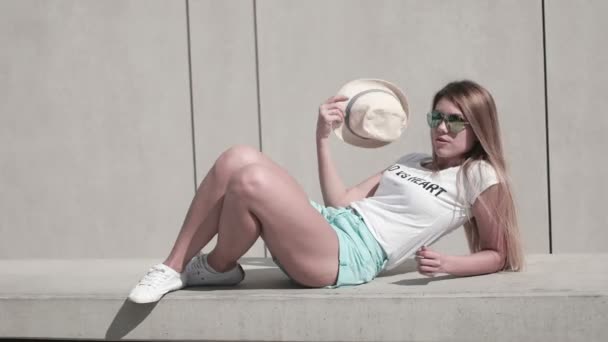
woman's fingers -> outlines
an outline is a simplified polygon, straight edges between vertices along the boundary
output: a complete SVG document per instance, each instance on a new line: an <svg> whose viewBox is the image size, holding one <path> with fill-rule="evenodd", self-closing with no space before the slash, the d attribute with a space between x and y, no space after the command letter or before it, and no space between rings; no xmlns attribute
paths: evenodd
<svg viewBox="0 0 608 342"><path fill-rule="evenodd" d="M343 120L344 118L344 113L338 108L323 108L320 112L321 115L328 121L332 119L336 119Z"/></svg>
<svg viewBox="0 0 608 342"><path fill-rule="evenodd" d="M417 268L418 272L426 276L434 276L439 270L440 265L439 254L423 246L416 253L415 258L417 262Z"/></svg>
<svg viewBox="0 0 608 342"><path fill-rule="evenodd" d="M324 103L327 104L333 103L341 101L345 101L349 99L348 97L341 95L335 95L337 96L333 96L327 99Z"/></svg>
<svg viewBox="0 0 608 342"><path fill-rule="evenodd" d="M434 273L438 272L440 267L440 263L438 260L421 258L417 258L417 268L418 272L423 274L428 273Z"/></svg>
<svg viewBox="0 0 608 342"><path fill-rule="evenodd" d="M432 250L427 247L423 246L415 253L416 257L421 257L425 258L438 259L440 258L440 254Z"/></svg>
<svg viewBox="0 0 608 342"><path fill-rule="evenodd" d="M332 111L326 112L322 112L320 115L320 119L319 119L323 124L325 126L324 130L326 135L327 134L336 127L343 121L343 118L337 109Z"/></svg>
<svg viewBox="0 0 608 342"><path fill-rule="evenodd" d="M330 121L331 120L342 120L343 118L343 114L338 110L331 110L323 113L322 114L326 120Z"/></svg>
<svg viewBox="0 0 608 342"><path fill-rule="evenodd" d="M424 275L429 276L435 276L436 274L447 273L445 269L445 256L442 254L432 250L425 246L423 246L417 250L415 254L415 258L417 263L417 268L418 272Z"/></svg>
<svg viewBox="0 0 608 342"><path fill-rule="evenodd" d="M342 96L334 96L329 98L326 102L320 105L319 110L319 114L324 116L333 115L337 115L344 118L344 113L345 107L344 103L340 102L349 98Z"/></svg>
<svg viewBox="0 0 608 342"><path fill-rule="evenodd" d="M437 270L436 269L425 266L422 266L418 268L418 272L426 276L434 276L437 272Z"/></svg>
<svg viewBox="0 0 608 342"><path fill-rule="evenodd" d="M331 107L327 108L322 108L322 112L331 113L340 113L338 114L343 115L343 110L341 108L335 107Z"/></svg>
<svg viewBox="0 0 608 342"><path fill-rule="evenodd" d="M342 111L344 111L345 107L343 103L331 103L327 104L322 104L320 107L321 110L325 110L338 109Z"/></svg>
<svg viewBox="0 0 608 342"><path fill-rule="evenodd" d="M340 125L344 120L345 114L344 116L345 105L342 101L348 100L348 97L344 96L333 96L319 106L319 110L317 122L317 139L322 138L323 139L328 138L334 128Z"/></svg>
<svg viewBox="0 0 608 342"><path fill-rule="evenodd" d="M317 139L324 139L328 138L334 128L344 121L344 104L339 101L344 101L348 99L348 97L342 96L332 96L325 102L319 106L319 109L317 123Z"/></svg>
<svg viewBox="0 0 608 342"><path fill-rule="evenodd" d="M419 252L417 252L415 256L415 259L420 260L418 259L436 260L440 260L441 258L439 254L437 253Z"/></svg>
<svg viewBox="0 0 608 342"><path fill-rule="evenodd" d="M333 103L329 104L323 104L322 106L327 109L338 109L342 111L346 110L345 109L345 107L343 103Z"/></svg>
<svg viewBox="0 0 608 342"><path fill-rule="evenodd" d="M439 260L433 259L429 259L423 258L418 261L418 264L421 266L437 267L437 268L441 265Z"/></svg>

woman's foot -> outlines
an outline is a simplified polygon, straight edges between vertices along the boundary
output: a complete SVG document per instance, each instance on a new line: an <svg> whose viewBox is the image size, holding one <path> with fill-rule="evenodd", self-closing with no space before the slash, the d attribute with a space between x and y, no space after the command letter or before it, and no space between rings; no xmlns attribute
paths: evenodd
<svg viewBox="0 0 608 342"><path fill-rule="evenodd" d="M195 256L186 266L184 272L186 275L186 282L188 286L202 286L206 285L229 286L235 285L241 282L245 278L245 274L240 264L228 271L220 273L212 269L207 262L207 254Z"/></svg>
<svg viewBox="0 0 608 342"><path fill-rule="evenodd" d="M128 297L131 302L142 304L156 302L161 299L162 296L169 292L181 289L186 285L186 273L179 273L173 269L163 264L158 264L151 267L146 274L131 291Z"/></svg>

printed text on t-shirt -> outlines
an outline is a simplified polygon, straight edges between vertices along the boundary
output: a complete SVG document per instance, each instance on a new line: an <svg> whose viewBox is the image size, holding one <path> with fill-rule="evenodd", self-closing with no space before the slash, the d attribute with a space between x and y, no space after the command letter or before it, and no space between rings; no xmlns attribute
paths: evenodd
<svg viewBox="0 0 608 342"><path fill-rule="evenodd" d="M395 171L394 173L401 178L413 183L419 185L432 194L437 198L441 193L446 192L446 189L438 185L419 177L413 176L403 171L399 171L401 165L393 165L386 170L391 172Z"/></svg>

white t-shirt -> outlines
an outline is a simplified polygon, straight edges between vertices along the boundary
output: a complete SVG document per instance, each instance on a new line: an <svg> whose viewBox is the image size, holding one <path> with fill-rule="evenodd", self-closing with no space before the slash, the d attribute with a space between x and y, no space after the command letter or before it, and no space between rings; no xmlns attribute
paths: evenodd
<svg viewBox="0 0 608 342"><path fill-rule="evenodd" d="M472 217L471 209L478 195L490 186L499 182L494 169L489 163L483 161L475 162L468 173L469 181L459 175L460 166L453 167L434 172L421 166L421 162L431 161L431 155L416 153L403 156L393 165L383 172L379 185L373 197L366 198L349 204L360 213L374 237L387 254L388 260L385 269L392 269L410 257L423 245L430 245L439 239L462 225ZM461 178L460 184L456 181Z"/></svg>

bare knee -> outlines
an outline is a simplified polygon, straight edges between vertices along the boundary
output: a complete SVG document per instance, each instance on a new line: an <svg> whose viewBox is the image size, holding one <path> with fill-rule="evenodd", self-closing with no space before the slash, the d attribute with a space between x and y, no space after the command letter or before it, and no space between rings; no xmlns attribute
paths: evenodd
<svg viewBox="0 0 608 342"><path fill-rule="evenodd" d="M256 149L247 145L235 145L223 152L216 161L213 167L215 174L220 177L226 178L226 180L230 179L234 173L243 167L249 164L255 163L261 160L262 154Z"/></svg>
<svg viewBox="0 0 608 342"><path fill-rule="evenodd" d="M233 174L228 184L227 192L234 192L244 199L251 199L263 194L265 190L271 184L273 176L272 171L268 166L257 163L252 163L242 167Z"/></svg>

